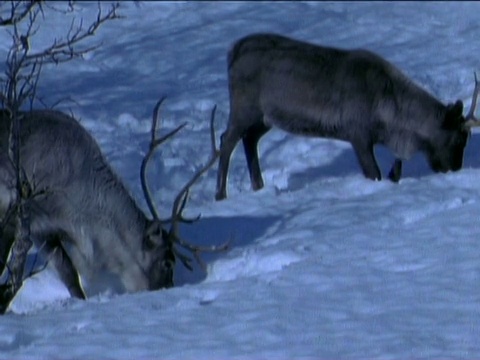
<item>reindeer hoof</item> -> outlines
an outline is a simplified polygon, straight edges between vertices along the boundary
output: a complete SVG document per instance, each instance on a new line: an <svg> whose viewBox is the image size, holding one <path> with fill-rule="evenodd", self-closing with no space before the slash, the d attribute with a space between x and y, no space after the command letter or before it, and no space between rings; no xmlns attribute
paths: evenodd
<svg viewBox="0 0 480 360"><path fill-rule="evenodd" d="M401 177L402 171L402 164L401 160L396 159L390 171L388 176L391 181L395 183L398 183Z"/></svg>
<svg viewBox="0 0 480 360"><path fill-rule="evenodd" d="M218 201L224 200L226 197L226 193L224 193L220 192L215 195L215 200Z"/></svg>

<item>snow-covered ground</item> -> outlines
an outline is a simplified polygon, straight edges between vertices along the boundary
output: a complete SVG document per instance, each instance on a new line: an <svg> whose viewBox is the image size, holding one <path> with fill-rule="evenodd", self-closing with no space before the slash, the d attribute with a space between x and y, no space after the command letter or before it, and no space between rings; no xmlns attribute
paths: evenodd
<svg viewBox="0 0 480 360"><path fill-rule="evenodd" d="M480 225L480 140L474 131L467 147L463 171L434 175L420 154L404 164L404 176L399 184L369 181L363 177L350 146L339 141L296 137L274 129L261 140L260 155L266 187L258 192L251 191L241 146L232 157L227 201L214 202L216 168L210 170L193 189L186 215L203 214L201 221L181 228L183 237L197 244L219 244L231 238L233 247L227 253L205 256L208 266L207 275L197 267L192 274L178 266L177 287L169 290L114 296L101 294L86 301L72 300L53 272L46 271L28 281L6 315L0 318L0 359L100 358L105 359L355 358L480 358ZM75 102L62 102L58 109L73 112L96 139L139 203L144 207L138 174L141 159L146 149L152 108L162 95L168 95L161 110L163 132L187 120L188 126L160 150L149 174L161 214L168 214L172 199L181 186L209 156L208 120L212 106L217 103L217 138L225 128L229 110L225 56L233 41L252 32L274 32L317 43L345 48L362 47L377 52L401 68L411 78L446 103L461 98L468 109L473 88L473 71L480 70L480 2L345 2L335 3L313 2L122 2L120 12L126 18L105 24L94 39L105 44L85 59L46 69L38 91L49 105L68 97ZM43 41L69 27L69 19L62 13L47 13L37 39ZM376 149L384 176L394 158L386 149ZM96 3L79 3L86 21L96 10ZM9 45L9 36L1 33L0 59Z"/></svg>

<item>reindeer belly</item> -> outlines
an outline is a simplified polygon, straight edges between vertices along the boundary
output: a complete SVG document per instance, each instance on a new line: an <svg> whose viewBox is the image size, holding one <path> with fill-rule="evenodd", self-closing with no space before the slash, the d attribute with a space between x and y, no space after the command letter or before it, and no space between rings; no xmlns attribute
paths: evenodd
<svg viewBox="0 0 480 360"><path fill-rule="evenodd" d="M295 111L282 109L277 107L265 112L263 121L268 126L274 126L293 134L312 137L325 137L346 140L348 139L347 132L344 128L342 122L338 119L338 115L328 116L328 111L309 112L303 109Z"/></svg>

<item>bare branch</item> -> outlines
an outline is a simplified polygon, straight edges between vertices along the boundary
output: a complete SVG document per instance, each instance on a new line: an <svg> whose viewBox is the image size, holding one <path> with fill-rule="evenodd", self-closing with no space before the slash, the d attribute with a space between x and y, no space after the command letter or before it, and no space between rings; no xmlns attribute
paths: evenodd
<svg viewBox="0 0 480 360"><path fill-rule="evenodd" d="M28 40L36 31L33 27L41 8L41 6L29 13L27 28L24 35L19 34L18 24L14 24L11 34L13 41L12 45L7 55L6 63L7 67L5 85L5 97L3 102L5 107L12 109L17 109L13 113L19 109L26 99L33 101L33 95L35 91L42 65L40 61L35 62L29 66L24 63L29 50Z"/></svg>
<svg viewBox="0 0 480 360"><path fill-rule="evenodd" d="M42 1L38 0L34 0L30 1L10 1L11 6L10 13L8 17L4 18L0 16L0 26L10 26L15 25L20 22L29 15L32 10L35 7L40 5ZM23 9L21 9L21 5L24 5Z"/></svg>
<svg viewBox="0 0 480 360"><path fill-rule="evenodd" d="M75 28L75 19L73 19L65 39L63 40L55 40L53 44L47 48L35 53L28 54L25 59L27 66L39 59L42 59L44 63L53 63L57 64L63 62L68 61L74 58L81 58L87 53L99 48L102 44L95 45L80 49L77 46L87 38L94 36L96 31L101 25L110 20L122 18L116 13L119 7L119 3L112 4L107 13L103 14L101 5L99 2L99 9L97 15L97 19L85 30L83 26L83 19L80 20L80 24Z"/></svg>

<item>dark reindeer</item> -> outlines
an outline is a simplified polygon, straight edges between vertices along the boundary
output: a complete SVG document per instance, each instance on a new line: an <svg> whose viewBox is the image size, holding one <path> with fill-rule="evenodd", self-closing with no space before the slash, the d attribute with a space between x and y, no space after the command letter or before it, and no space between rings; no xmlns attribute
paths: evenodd
<svg viewBox="0 0 480 360"><path fill-rule="evenodd" d="M218 169L216 195L217 201L226 198L227 176L231 154L238 141L242 139L253 190L261 189L264 185L259 164L257 145L260 138L274 126L293 134L316 137L326 137L350 142L366 178L380 180L381 174L374 155L374 144L383 144L394 153L396 159L389 176L391 180L396 182L400 180L402 160L408 159L417 151L424 152L434 172L458 171L462 166L463 156L469 133L463 113L463 103L459 100L452 104L444 105L410 80L394 66L376 54L365 50L344 50L319 46L272 34L253 34L237 41L228 53L228 69L230 108L228 127L222 136Z"/></svg>
<svg viewBox="0 0 480 360"><path fill-rule="evenodd" d="M173 204L171 218L167 220L161 220L156 211L147 185L145 173L148 161L156 148L183 127L183 125L159 139L155 137L158 113L162 100L157 103L153 114L150 147L141 165L141 183L152 218L148 218L137 205L128 191L107 162L95 140L75 119L60 112L51 110L26 112L22 114L20 134L20 156L22 168L30 182L44 193L29 200L25 206L30 219L31 238L35 245L55 266L72 297L83 298L104 291L120 293L173 287L173 268L177 256L188 267L190 258L177 250L176 244L189 250L197 257L200 251L216 251L226 247L203 248L186 243L178 235L178 223L186 220L182 215L189 189L216 160L217 156L213 126L215 107L212 112L211 123L212 155L210 159L179 192ZM0 217L3 221L0 231L0 268L7 263L8 253L14 239L14 229L12 211L16 201L15 178L12 164L7 155L10 119L4 110L0 117ZM168 223L172 224L169 230L163 227Z"/></svg>

